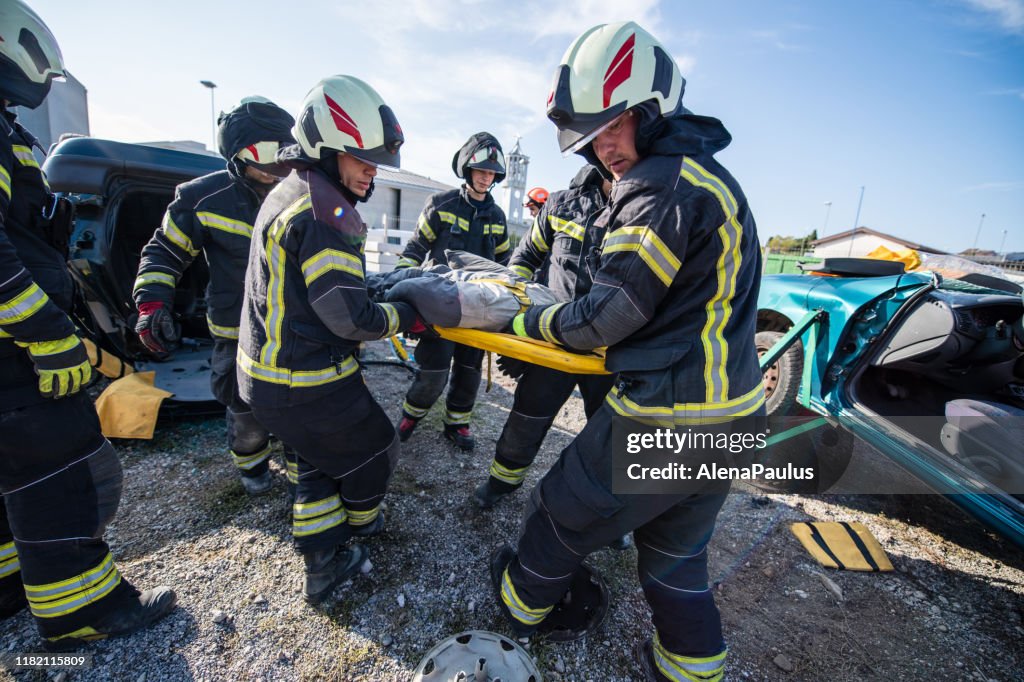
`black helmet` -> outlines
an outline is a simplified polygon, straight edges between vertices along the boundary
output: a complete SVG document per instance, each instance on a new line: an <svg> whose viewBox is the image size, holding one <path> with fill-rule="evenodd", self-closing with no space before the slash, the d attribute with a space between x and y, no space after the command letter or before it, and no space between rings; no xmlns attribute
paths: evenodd
<svg viewBox="0 0 1024 682"><path fill-rule="evenodd" d="M266 98L253 96L244 98L239 105L230 111L221 113L218 119L218 146L220 154L231 163L236 160L241 163L275 175L282 175L288 173L274 161L277 150L281 147L295 143L290 130L295 123L292 116Z"/></svg>
<svg viewBox="0 0 1024 682"><path fill-rule="evenodd" d="M33 109L39 106L50 91L52 80L65 75L60 49L48 28L32 10L20 0L1 0L0 5L0 97L14 105Z"/></svg>
<svg viewBox="0 0 1024 682"><path fill-rule="evenodd" d="M494 136L486 132L482 132L472 135L458 152L453 156L452 167L454 172L458 178L468 179L468 168L490 171L495 173L494 185L499 183L506 177L506 170L505 161L501 145Z"/></svg>

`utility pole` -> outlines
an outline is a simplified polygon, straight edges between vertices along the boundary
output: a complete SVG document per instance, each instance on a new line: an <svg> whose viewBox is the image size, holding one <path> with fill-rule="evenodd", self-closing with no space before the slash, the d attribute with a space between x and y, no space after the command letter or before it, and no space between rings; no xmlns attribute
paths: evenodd
<svg viewBox="0 0 1024 682"><path fill-rule="evenodd" d="M982 213L980 217L975 239L972 247L972 251L976 251L974 255L976 255L977 245L979 240L982 227L986 214Z"/></svg>
<svg viewBox="0 0 1024 682"><path fill-rule="evenodd" d="M214 101L214 89L218 86L210 80L201 80L199 83L210 90L211 104L211 119L212 141L212 150L216 152L218 148L217 143L215 106Z"/></svg>
<svg viewBox="0 0 1024 682"><path fill-rule="evenodd" d="M865 186L860 186L860 195L859 199L853 227L853 232L849 243L848 258L852 253L852 249L853 243L856 237L856 232L859 222L859 217L861 210L865 190Z"/></svg>

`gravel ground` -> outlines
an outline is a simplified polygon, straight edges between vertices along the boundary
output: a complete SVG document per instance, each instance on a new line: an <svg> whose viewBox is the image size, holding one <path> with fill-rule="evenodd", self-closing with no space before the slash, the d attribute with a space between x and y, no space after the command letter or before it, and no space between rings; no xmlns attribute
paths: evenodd
<svg viewBox="0 0 1024 682"><path fill-rule="evenodd" d="M304 604L300 593L302 560L291 546L288 503L279 458L273 463L279 477L272 495L251 501L243 492L225 450L222 419L193 420L161 425L154 440L115 443L125 467L125 489L120 511L107 536L123 574L139 587L168 583L179 592L179 608L157 626L127 638L91 645L95 667L87 671L0 671L0 680L313 680L407 681L424 653L439 640L467 628L506 631L491 597L485 561L495 545L514 539L526 494L522 490L490 512L479 512L467 498L484 476L511 402L512 383L495 372L492 390L480 394L474 425L477 452L461 453L441 437L440 410L434 409L407 444L389 490L386 533L368 541L373 569L338 589L327 607L318 611ZM911 679L1024 680L1024 558L1014 547L992 536L943 499L932 496L826 496L764 495L740 492L729 496L710 549L711 571L730 649L728 678L750 680L816 680ZM649 635L649 613L635 579L635 551L603 551L590 559L612 588L612 609L603 627L577 644L533 644L529 648L546 680L612 682L638 679L632 656L633 643ZM887 574L822 571L787 530L791 522L810 519L860 521L869 527L889 554L897 571ZM577 395L562 410L526 483L534 484L583 424L582 404ZM365 373L368 384L387 411L396 415L410 377L401 367L370 366ZM31 620L25 614L0 622L0 653L40 651ZM369 357L385 358L387 345L371 344Z"/></svg>

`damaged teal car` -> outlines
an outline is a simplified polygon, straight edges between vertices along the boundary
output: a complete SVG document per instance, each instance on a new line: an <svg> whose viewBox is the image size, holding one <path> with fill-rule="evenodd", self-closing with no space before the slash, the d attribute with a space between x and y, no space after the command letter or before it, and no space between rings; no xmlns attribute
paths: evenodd
<svg viewBox="0 0 1024 682"><path fill-rule="evenodd" d="M764 276L760 290L757 340L770 417L801 415L799 425L768 438L776 448L770 457L816 468L821 474L813 487L789 488L791 492L824 492L845 474L855 438L860 439L999 534L1024 548L1024 303L1020 286L1005 279L969 274L953 279L931 272L904 272L902 263L856 259L828 259L806 274Z"/></svg>

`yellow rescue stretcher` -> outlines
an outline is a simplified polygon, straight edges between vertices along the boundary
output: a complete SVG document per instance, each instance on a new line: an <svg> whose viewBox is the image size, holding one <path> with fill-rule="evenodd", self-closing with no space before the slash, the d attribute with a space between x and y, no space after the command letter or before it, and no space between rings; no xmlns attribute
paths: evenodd
<svg viewBox="0 0 1024 682"><path fill-rule="evenodd" d="M571 352L547 342L519 337L514 335L463 328L448 328L434 327L435 330L442 338L472 347L525 361L530 363L573 374L611 374L605 368L605 349L601 348L585 353Z"/></svg>

